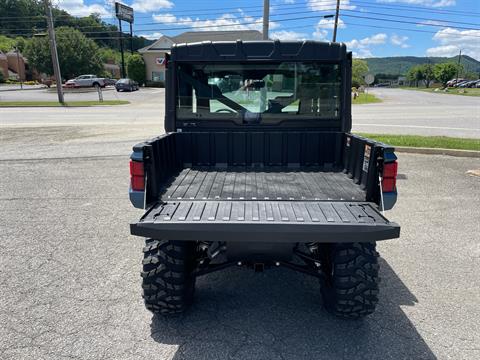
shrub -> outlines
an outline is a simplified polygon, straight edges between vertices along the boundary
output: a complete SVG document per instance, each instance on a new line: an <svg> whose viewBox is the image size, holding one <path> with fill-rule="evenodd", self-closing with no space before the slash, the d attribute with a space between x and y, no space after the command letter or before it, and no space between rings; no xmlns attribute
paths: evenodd
<svg viewBox="0 0 480 360"><path fill-rule="evenodd" d="M138 82L139 85L143 85L145 82L145 74L146 70L144 61L140 54L135 54L131 56L130 56L127 61L127 73L129 78L137 82Z"/></svg>

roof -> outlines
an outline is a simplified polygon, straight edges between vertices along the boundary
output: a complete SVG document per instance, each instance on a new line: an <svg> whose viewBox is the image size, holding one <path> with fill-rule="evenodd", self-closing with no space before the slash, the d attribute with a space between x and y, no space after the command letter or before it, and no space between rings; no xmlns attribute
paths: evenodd
<svg viewBox="0 0 480 360"><path fill-rule="evenodd" d="M262 33L256 30L243 30L241 31L191 31L185 32L176 36L170 38L176 43L186 43L206 41L232 41L241 40L245 41L250 40L262 40Z"/></svg>
<svg viewBox="0 0 480 360"><path fill-rule="evenodd" d="M305 41L253 40L255 41L207 41L192 43L184 43L176 44L171 48L171 61L200 61L204 62L217 61L256 61L260 60L279 61L319 61L346 62L348 55L345 43L322 42L309 40Z"/></svg>
<svg viewBox="0 0 480 360"><path fill-rule="evenodd" d="M262 40L262 33L256 30L242 30L240 31L188 31L172 37L164 35L153 43L145 47L138 50L139 53L144 53L148 51L169 51L169 48L158 46L161 40L169 40L172 44L200 42L205 41L232 41L241 40L245 41L256 40Z"/></svg>

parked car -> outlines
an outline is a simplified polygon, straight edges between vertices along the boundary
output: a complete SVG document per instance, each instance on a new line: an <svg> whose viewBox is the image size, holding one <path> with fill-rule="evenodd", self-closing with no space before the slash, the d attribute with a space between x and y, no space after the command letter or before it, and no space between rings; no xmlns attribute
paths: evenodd
<svg viewBox="0 0 480 360"><path fill-rule="evenodd" d="M454 87L460 83L461 82L465 81L465 79L461 78L457 78L459 79L453 79L449 81L446 83L447 87Z"/></svg>
<svg viewBox="0 0 480 360"><path fill-rule="evenodd" d="M115 87L118 92L121 91L128 91L133 92L131 91L139 90L139 86L137 82L133 80L128 78L118 80L115 84Z"/></svg>
<svg viewBox="0 0 480 360"><path fill-rule="evenodd" d="M464 80L464 81L459 82L454 85L454 87L458 88L460 87L464 87L465 84L469 82L468 80Z"/></svg>
<svg viewBox="0 0 480 360"><path fill-rule="evenodd" d="M87 75L82 75L77 77L73 79L68 80L65 84L65 87L79 88L82 87L105 87L106 85L106 79L97 77L96 75L89 74Z"/></svg>

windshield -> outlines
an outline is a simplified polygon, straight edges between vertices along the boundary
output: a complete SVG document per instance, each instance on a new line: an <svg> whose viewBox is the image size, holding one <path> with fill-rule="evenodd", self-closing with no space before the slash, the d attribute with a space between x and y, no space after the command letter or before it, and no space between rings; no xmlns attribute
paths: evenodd
<svg viewBox="0 0 480 360"><path fill-rule="evenodd" d="M340 115L341 72L338 64L330 64L291 62L280 63L238 64L184 64L178 65L178 79L177 118L182 119L229 119L240 118L246 122L258 122L267 118L278 119L285 118L338 119Z"/></svg>

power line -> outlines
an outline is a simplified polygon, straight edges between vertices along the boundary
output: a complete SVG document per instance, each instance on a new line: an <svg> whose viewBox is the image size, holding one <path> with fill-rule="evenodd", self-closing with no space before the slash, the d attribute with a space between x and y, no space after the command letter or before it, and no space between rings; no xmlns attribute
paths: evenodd
<svg viewBox="0 0 480 360"><path fill-rule="evenodd" d="M358 5L362 7L379 8L406 11L422 11L430 13L434 13L450 15L465 16L480 15L480 12L453 10L438 9L427 7L409 5L391 4L375 4L368 2L357 0L352 0L351 5ZM292 9L303 8L310 5L335 5L335 0L319 0L317 1L313 1L290 4L281 4L273 5L269 8L273 10L278 8L283 9L283 8ZM221 11L216 14L225 14L225 10L238 10L239 6L236 7L212 8L203 8L198 10L205 11L209 11L205 13L197 13L196 16L205 15L213 15L212 11ZM159 12L158 15L167 14L178 14L191 13L196 10L189 9L187 10L167 10ZM25 17L20 16L16 17L0 17L0 19L23 19L20 21L24 21L29 18L38 18L42 19L46 18L40 14L35 16ZM257 9L261 10L263 8L260 4L255 6L242 6L241 10L246 9ZM72 15L66 14L55 17L58 19L65 17L76 17ZM149 14L148 16L136 16L136 19L152 18ZM109 16L100 18L104 19L114 19L114 16ZM348 9L340 9L343 11Z"/></svg>

